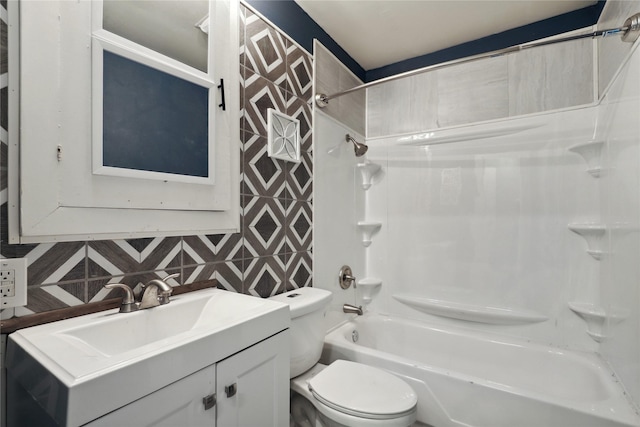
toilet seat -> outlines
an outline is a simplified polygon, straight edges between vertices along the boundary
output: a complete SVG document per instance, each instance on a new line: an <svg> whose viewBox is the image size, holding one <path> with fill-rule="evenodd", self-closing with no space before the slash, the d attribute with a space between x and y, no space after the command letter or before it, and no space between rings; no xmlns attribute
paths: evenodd
<svg viewBox="0 0 640 427"><path fill-rule="evenodd" d="M417 396L408 384L391 374L381 369L349 361L337 360L324 369L308 381L309 390L317 401L334 410L348 415L375 420L387 420L407 416L416 410Z"/></svg>

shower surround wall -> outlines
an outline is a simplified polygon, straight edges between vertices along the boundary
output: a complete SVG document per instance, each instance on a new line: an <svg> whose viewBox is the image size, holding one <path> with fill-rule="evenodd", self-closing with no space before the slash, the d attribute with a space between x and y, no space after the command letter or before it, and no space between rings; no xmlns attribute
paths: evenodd
<svg viewBox="0 0 640 427"><path fill-rule="evenodd" d="M621 381L637 411L640 406L640 350L639 269L640 135L636 116L639 109L639 49L617 74L632 45L615 38L555 45L433 72L368 89L367 98L367 142L370 146L369 159L382 165L385 177L367 192L364 216L382 223L381 231L366 253L366 272L383 280L381 295L371 304L373 310L445 325L458 325L476 331L523 338L542 344L601 354ZM546 317L545 321L512 325L467 322L428 314L399 302L393 295L408 294L474 308L490 307L530 311ZM534 130L513 130L510 136L478 138L456 143L416 147L399 144L436 136L440 133L474 134L477 122L485 122L483 129L526 123ZM629 15L640 12L640 2L607 1L598 29L621 25ZM603 173L588 174L585 159L569 149L592 142L603 142L601 156L595 160ZM600 242L601 257L589 255L586 239L568 229L569 224L603 230ZM586 333L591 326L568 306L584 302L589 316L597 318L603 339L594 339ZM524 114L531 115L522 121L502 120ZM606 97L596 104L599 96L609 87ZM534 115L551 109L557 112Z"/></svg>
<svg viewBox="0 0 640 427"><path fill-rule="evenodd" d="M640 49L636 48L631 60L622 69L620 74L602 102L599 120L604 123L605 135L602 156L602 166L606 172L597 184L601 193L599 222L608 228L603 247L604 255L601 262L600 279L600 309L611 315L605 326L605 339L598 350L610 364L624 385L636 408L640 410L640 267L638 261L640 254L640 125L638 118L640 107Z"/></svg>
<svg viewBox="0 0 640 427"><path fill-rule="evenodd" d="M3 311L2 317L23 316L120 296L103 288L104 284L120 282L131 286L173 273L182 273L176 285L217 278L220 287L233 291L264 297L287 290L312 284L312 184L313 178L311 109L308 103L312 96L312 57L282 33L243 5L240 9L240 32L241 115L240 124L242 141L237 141L241 153L241 231L233 234L151 238L147 239L8 245L7 208L7 171L19 165L7 163L7 41L6 2L2 2L2 57L0 63L1 104L0 199L1 204L0 253L3 258L26 257L28 262L28 303L26 307ZM292 116L301 121L302 163L296 164L268 158L266 152L266 114L268 107Z"/></svg>
<svg viewBox="0 0 640 427"><path fill-rule="evenodd" d="M315 134L323 136L315 140L314 168L315 172L314 205L314 286L331 291L333 295L325 321L326 330L330 329L349 317L342 311L342 304L356 304L355 286L343 291L338 284L338 271L345 264L351 267L354 275L359 279L364 273L364 254L362 250L361 236L355 223L363 218L357 216L364 210L364 190L357 185L359 179L355 171L356 165L362 162L364 157L356 158L352 144L346 142L345 135L349 134L358 141L364 141L365 119L365 91L359 91L337 99L320 112L317 108L314 113ZM363 83L320 43L316 39L314 43L315 73L315 92L331 94Z"/></svg>
<svg viewBox="0 0 640 427"><path fill-rule="evenodd" d="M594 85L594 42L588 39L521 51L517 53L468 63L433 71L375 86L367 90L367 137L372 138L453 126L521 115L591 103L595 100ZM589 32L591 30L580 30L562 35L567 36Z"/></svg>
<svg viewBox="0 0 640 427"><path fill-rule="evenodd" d="M498 123L491 129L528 128L509 135L427 146L402 146L396 137L369 140L371 161L383 165L384 179L367 192L366 216L382 223L381 231L367 252L367 274L383 280L381 295L371 305L378 310L407 317L450 325L460 325L460 321L424 313L398 300L422 298L434 308L454 316L466 309L466 316L457 319L480 319L476 322L464 322L463 326L479 331L496 333L579 350L594 351L598 345L585 332L585 323L568 308L569 301L593 301L597 293L599 262L587 254L584 239L569 230L568 225L598 217L599 190L591 181L583 159L569 150L573 145L590 141L596 116L593 107L557 117L552 114L517 122ZM505 322L496 317L510 311L533 320ZM497 315L483 316L484 311Z"/></svg>
<svg viewBox="0 0 640 427"><path fill-rule="evenodd" d="M574 142L549 140L554 137L552 129L544 139L525 141L516 132L512 137L417 147L398 144L398 140L429 136L430 130L459 128L471 123L495 121L537 112L593 103L595 94L593 81L594 45L593 40L580 40L454 66L370 88L367 95L367 128L370 160L382 164L385 178L367 192L366 217L384 224L375 243L367 251L367 274L383 280L381 295L372 306L387 312L448 323L457 321L433 317L399 302L393 295L411 295L470 306L490 306L498 309L517 309L552 321L516 325L491 326L475 324L471 327L532 339L542 343L594 351L596 345L584 332L584 324L567 307L566 303L579 288L595 292L598 265L579 249L584 242L566 228L586 211L590 217L597 213L598 189L586 186L583 159L567 151ZM474 134L473 126L457 132ZM592 123L596 115L592 113L585 120ZM505 121L503 127L518 126Z"/></svg>

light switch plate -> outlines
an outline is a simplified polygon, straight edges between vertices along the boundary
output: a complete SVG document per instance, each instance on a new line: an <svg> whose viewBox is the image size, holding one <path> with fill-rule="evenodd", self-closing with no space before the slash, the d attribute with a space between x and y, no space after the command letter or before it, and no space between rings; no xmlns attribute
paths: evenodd
<svg viewBox="0 0 640 427"><path fill-rule="evenodd" d="M14 258L12 259L0 259L0 308L20 307L27 304L27 258Z"/></svg>

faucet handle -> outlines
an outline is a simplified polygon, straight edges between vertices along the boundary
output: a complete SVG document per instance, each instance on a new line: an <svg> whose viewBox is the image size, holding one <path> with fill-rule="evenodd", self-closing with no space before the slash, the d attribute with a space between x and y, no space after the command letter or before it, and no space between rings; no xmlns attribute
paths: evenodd
<svg viewBox="0 0 640 427"><path fill-rule="evenodd" d="M166 282L168 280L173 279L179 277L180 277L181 273L173 273L175 274L171 274L162 279L162 281Z"/></svg>
<svg viewBox="0 0 640 427"><path fill-rule="evenodd" d="M179 273L175 273L165 277L162 281L163 282L168 285L169 289L165 291L161 292L161 293L158 298L161 305L162 305L166 304L170 302L169 298L172 293L172 287L167 283L166 282L171 279L178 278L181 274Z"/></svg>
<svg viewBox="0 0 640 427"><path fill-rule="evenodd" d="M141 289L142 291L151 283L155 281L158 282L163 282L163 283L168 286L163 286L164 289L173 288L165 281L176 278L180 276L180 273L175 273L162 278L164 279L159 279L151 280L149 283L145 284L143 282L139 282L138 285ZM168 290L164 292L170 292L172 291Z"/></svg>
<svg viewBox="0 0 640 427"><path fill-rule="evenodd" d="M353 282L355 289L356 285L356 278L353 274L351 268L347 265L343 265L339 272L338 279L339 286L343 289L348 289Z"/></svg>
<svg viewBox="0 0 640 427"><path fill-rule="evenodd" d="M108 289L122 289L125 294L122 300L120 307L120 313L127 313L132 312L137 310L137 307L132 289L128 286L124 284L118 283L112 284L106 284L104 287Z"/></svg>

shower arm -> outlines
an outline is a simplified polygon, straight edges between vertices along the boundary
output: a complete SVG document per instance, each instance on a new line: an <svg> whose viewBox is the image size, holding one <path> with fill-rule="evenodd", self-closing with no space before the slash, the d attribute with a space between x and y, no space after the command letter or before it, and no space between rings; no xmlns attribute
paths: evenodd
<svg viewBox="0 0 640 427"><path fill-rule="evenodd" d="M399 79L421 74L427 72L452 66L471 62L482 59L502 56L511 53L532 48L545 46L558 43L577 40L587 38L605 37L616 34L620 34L622 41L633 43L640 35L640 13L628 17L622 27L596 31L591 33L578 35L538 42L526 43L471 56L445 62L398 74L367 83L339 92L328 95L319 93L315 95L315 100L318 107L323 108L328 105L330 100L364 89L382 84Z"/></svg>

